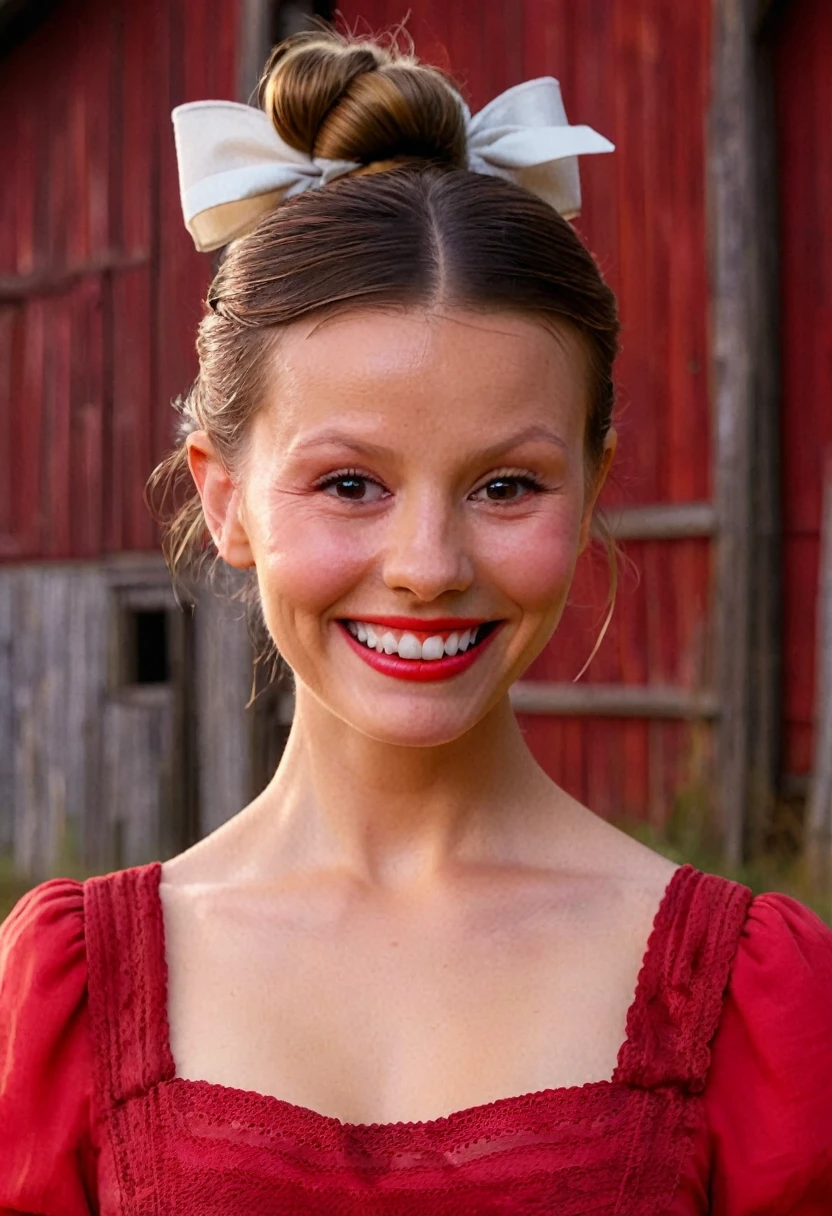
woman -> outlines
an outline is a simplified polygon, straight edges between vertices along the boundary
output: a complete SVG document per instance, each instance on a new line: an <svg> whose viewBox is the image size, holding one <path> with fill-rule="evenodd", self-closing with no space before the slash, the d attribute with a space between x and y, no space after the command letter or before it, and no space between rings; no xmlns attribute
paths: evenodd
<svg viewBox="0 0 832 1216"><path fill-rule="evenodd" d="M230 243L199 332L200 377L181 406L183 442L158 473L165 485L189 469L193 487L166 540L173 571L201 562L206 527L219 559L250 574L271 639L296 676L296 712L286 751L268 788L220 829L176 858L78 883L53 879L22 900L3 928L0 997L0 1209L54 1216L127 1213L468 1213L801 1214L832 1212L832 934L802 904L672 864L598 818L553 784L532 760L509 706L508 691L555 631L614 451L612 371L618 331L614 299L563 213L578 205L573 154L608 146L587 129L561 127L554 80L527 82L473 118L443 75L378 45L316 32L281 45L266 71L263 115L209 102L176 115L185 218L200 248Z"/></svg>

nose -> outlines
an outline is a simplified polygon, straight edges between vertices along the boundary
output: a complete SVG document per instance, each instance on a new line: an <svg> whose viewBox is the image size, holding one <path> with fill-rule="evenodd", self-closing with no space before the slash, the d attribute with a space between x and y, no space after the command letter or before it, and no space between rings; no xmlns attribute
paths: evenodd
<svg viewBox="0 0 832 1216"><path fill-rule="evenodd" d="M390 517L383 562L383 575L385 583L391 590L407 592L422 602L431 602L450 592L460 592L469 588L474 578L474 564L466 542L464 525L453 505L433 488L424 492L401 497Z"/></svg>

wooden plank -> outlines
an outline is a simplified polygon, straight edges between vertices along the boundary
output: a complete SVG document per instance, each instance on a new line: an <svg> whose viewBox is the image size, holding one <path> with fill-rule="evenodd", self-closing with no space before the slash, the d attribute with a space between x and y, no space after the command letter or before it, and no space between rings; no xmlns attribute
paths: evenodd
<svg viewBox="0 0 832 1216"><path fill-rule="evenodd" d="M832 258L827 234L832 195L832 163L828 150L828 117L832 103L832 10L829 5L793 0L773 16L770 32L775 97L774 132L778 148L780 293L781 402L777 452L781 462L783 554L782 604L784 661L782 676L784 767L789 774L809 773L813 762L813 714L816 702L814 641L817 636L816 605L825 453L832 451Z"/></svg>
<svg viewBox="0 0 832 1216"><path fill-rule="evenodd" d="M21 172L17 155L21 107L15 104L18 85L16 72L4 71L0 76L0 107L4 115L4 121L0 126L0 161L6 168L7 177L5 187L0 193L0 276L14 272L16 264L17 189L10 172L11 166L15 166L15 177Z"/></svg>
<svg viewBox="0 0 832 1216"><path fill-rule="evenodd" d="M241 0L237 17L236 47L237 51L235 97L242 103L254 103L258 82L270 48L271 0Z"/></svg>
<svg viewBox="0 0 832 1216"><path fill-rule="evenodd" d="M511 700L516 712L555 715L605 717L693 719L713 719L719 716L719 702L713 691L654 685L590 684L583 685L523 680L514 684L511 690Z"/></svg>
<svg viewBox="0 0 832 1216"><path fill-rule="evenodd" d="M14 692L12 733L14 748L14 852L20 872L36 878L52 874L62 865L80 862L86 825L95 818L100 789L94 760L96 735L103 683L106 632L102 629L102 583L95 571L72 566L19 567L1 576L11 581L13 622L11 667Z"/></svg>
<svg viewBox="0 0 832 1216"><path fill-rule="evenodd" d="M41 456L44 472L42 487L43 529L41 551L46 557L67 557L71 555L70 528L72 509L70 486L71 407L71 299L53 297L46 306L47 329L44 353L44 397L43 404L44 428L43 432L44 446Z"/></svg>
<svg viewBox="0 0 832 1216"><path fill-rule="evenodd" d="M80 282L72 294L72 339L70 459L73 505L70 515L72 555L79 558L99 557L103 542L103 503L102 499L103 457L104 365L102 295L100 281L95 278Z"/></svg>
<svg viewBox="0 0 832 1216"><path fill-rule="evenodd" d="M40 553L42 534L42 469L41 462L44 359L45 349L45 309L42 303L30 302L21 315L19 370L15 359L15 399L17 407L13 414L13 450L15 454L13 501L15 505L16 521L15 531L24 556Z"/></svg>
<svg viewBox="0 0 832 1216"><path fill-rule="evenodd" d="M754 203L751 42L743 0L713 0L713 87L709 140L712 230L711 265L712 296L711 325L713 402L715 421L715 491L720 527L716 550L716 667L721 714L718 741L719 807L726 859L734 865L743 859L748 766L750 572L752 415L753 283L747 252L756 242Z"/></svg>
<svg viewBox="0 0 832 1216"><path fill-rule="evenodd" d="M759 855L767 849L777 821L780 798L779 783L783 753L783 643L781 622L784 592L782 558L783 489L781 455L782 410L780 352L780 242L778 228L778 150L774 103L772 40L760 37L755 23L752 83L756 238L750 250L752 278L752 439L750 587L748 766L749 770L745 836L748 855Z"/></svg>
<svg viewBox="0 0 832 1216"><path fill-rule="evenodd" d="M105 452L105 466L110 483L109 498L112 505L105 523L105 545L108 550L149 548L154 545L154 532L151 520L143 501L143 488L153 466L153 418L156 406L153 402L151 308L152 281L149 267L114 274L112 281L113 371L112 388L113 394L109 452Z"/></svg>
<svg viewBox="0 0 832 1216"><path fill-rule="evenodd" d="M247 804L252 795L251 742L253 711L246 709L252 683L252 651L248 636L243 606L228 598L232 585L239 584L228 567L227 583L220 578L216 591L205 587L200 591L195 613L196 643L196 687L200 801L199 824L201 834L210 833Z"/></svg>
<svg viewBox="0 0 832 1216"><path fill-rule="evenodd" d="M829 889L832 885L832 451L827 460L822 520L820 574L817 601L817 635L816 648L817 662L814 760L806 814L806 845L808 861L819 889Z"/></svg>
<svg viewBox="0 0 832 1216"><path fill-rule="evenodd" d="M115 253L108 253L102 257L89 259L83 266L48 268L26 275L10 275L0 276L0 303L6 302L10 303L23 302L28 298L63 293L75 286L82 280L99 277L109 271L117 271L145 266L148 260L146 256L125 256Z"/></svg>
<svg viewBox="0 0 832 1216"><path fill-rule="evenodd" d="M605 514L611 530L618 540L671 540L714 536L717 531L717 519L715 507L712 502L659 503L641 504L628 507L614 506L606 509Z"/></svg>
<svg viewBox="0 0 832 1216"><path fill-rule="evenodd" d="M38 162L39 133L31 105L12 107L16 114L17 139L15 173L12 185L15 196L15 238L14 243L15 257L14 270L17 275L32 274L36 268L36 241L35 230L37 185L36 180L36 169Z"/></svg>
<svg viewBox="0 0 832 1216"><path fill-rule="evenodd" d="M0 567L0 854L7 856L12 854L14 846L15 764L15 693L12 658L14 639L13 584L15 576L7 567Z"/></svg>
<svg viewBox="0 0 832 1216"><path fill-rule="evenodd" d="M13 415L16 409L12 377L15 337L19 322L19 309L12 307L0 307L0 536L11 542L14 536L13 471L16 456L13 450Z"/></svg>

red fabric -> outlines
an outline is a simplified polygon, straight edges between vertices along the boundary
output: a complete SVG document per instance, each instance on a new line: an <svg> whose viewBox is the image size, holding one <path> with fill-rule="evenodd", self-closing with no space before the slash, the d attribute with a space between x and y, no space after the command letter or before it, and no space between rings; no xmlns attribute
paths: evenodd
<svg viewBox="0 0 832 1216"><path fill-rule="evenodd" d="M817 1216L832 1213L832 933L803 905L781 894L752 897L747 888L684 866L674 873L654 921L613 1080L511 1097L428 1122L351 1126L272 1097L176 1078L168 1040L163 924L158 889L161 867L155 863L79 883L51 880L24 897L0 930L0 1212L48 1216L168 1216L282 1216L326 1211L331 1216L556 1213L560 1216L694 1216Z"/></svg>

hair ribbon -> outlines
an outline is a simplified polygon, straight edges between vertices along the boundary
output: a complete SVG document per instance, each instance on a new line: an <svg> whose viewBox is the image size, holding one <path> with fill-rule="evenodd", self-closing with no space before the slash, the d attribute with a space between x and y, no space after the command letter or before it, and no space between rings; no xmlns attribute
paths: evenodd
<svg viewBox="0 0 832 1216"><path fill-rule="evenodd" d="M214 250L252 230L261 217L290 196L318 187L361 167L360 162L312 157L287 145L263 111L240 103L208 100L179 105L172 111L183 216L198 251ZM547 201L568 220L579 214L581 201L577 156L614 151L614 145L590 127L568 123L557 79L541 76L505 90L474 115L460 96L466 127L468 169L512 180Z"/></svg>

